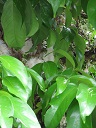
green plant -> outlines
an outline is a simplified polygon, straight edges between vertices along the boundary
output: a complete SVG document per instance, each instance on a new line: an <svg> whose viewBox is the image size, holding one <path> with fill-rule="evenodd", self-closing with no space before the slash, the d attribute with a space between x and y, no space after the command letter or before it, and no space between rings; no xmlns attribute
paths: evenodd
<svg viewBox="0 0 96 128"><path fill-rule="evenodd" d="M27 127L30 128L41 128L39 127L54 128L59 127L59 123L65 113L67 121L67 128L95 128L96 126L94 119L96 115L95 112L96 100L96 80L95 82L96 74L96 67L94 62L95 58L94 56L92 60L89 56L90 53L92 55L96 54L96 48L93 39L96 35L96 26L95 22L96 8L95 10L96 0L61 0L57 1L51 0L0 0L0 21L4 34L2 38L7 44L9 47L14 48L18 51L22 48L25 42L26 38L32 38L33 45L30 49L29 53L37 49L37 46L42 44L45 40L48 48L53 47L53 52L55 59L54 63L50 61L42 63L36 65L30 69L23 64L22 62L15 58L10 56L2 55L0 57L0 108L0 124L2 128L22 127L23 128ZM86 38L82 35L82 31L79 31L80 24L82 19L86 19L88 27L88 30L90 30L92 35L91 40L92 47L88 46L88 49L86 49ZM87 74L84 70L87 64L86 58L90 61L91 65Z"/></svg>

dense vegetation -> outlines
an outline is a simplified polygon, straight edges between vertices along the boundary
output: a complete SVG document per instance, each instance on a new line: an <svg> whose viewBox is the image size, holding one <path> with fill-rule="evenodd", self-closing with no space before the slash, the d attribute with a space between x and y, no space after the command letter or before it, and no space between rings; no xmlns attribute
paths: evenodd
<svg viewBox="0 0 96 128"><path fill-rule="evenodd" d="M0 124L1 128L55 128L59 127L61 119L65 114L66 120L66 128L96 128L95 118L96 116L96 64L96 11L96 0L0 0L0 37L7 45L10 49L16 51L16 56L14 57L7 55L1 55L0 58ZM45 44L45 53L46 49L52 47L53 51L51 52L54 56L54 60L36 64L31 69L23 64L22 58L26 58L32 54L35 50L42 52L44 46ZM23 55L20 53L20 49L24 46L26 40L32 39L33 45L28 52Z"/></svg>

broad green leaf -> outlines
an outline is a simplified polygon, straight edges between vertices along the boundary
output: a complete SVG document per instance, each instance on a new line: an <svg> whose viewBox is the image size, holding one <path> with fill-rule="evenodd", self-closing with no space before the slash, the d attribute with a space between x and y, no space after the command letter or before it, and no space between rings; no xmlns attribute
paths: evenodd
<svg viewBox="0 0 96 128"><path fill-rule="evenodd" d="M70 7L72 3L73 0L65 0L65 2L66 6Z"/></svg>
<svg viewBox="0 0 96 128"><path fill-rule="evenodd" d="M78 100L80 109L80 113L84 123L85 123L86 119L86 116L89 116L92 112L95 107L96 103L96 87L89 88L86 83L86 85L84 84L80 84L78 88L78 93L77 91L76 99Z"/></svg>
<svg viewBox="0 0 96 128"><path fill-rule="evenodd" d="M56 90L56 85L58 84L55 83L53 84L52 84L44 94L42 107L43 111L42 109L43 112L43 116L45 114L46 110L46 108L48 108L49 103L51 99L52 98L53 98L54 93Z"/></svg>
<svg viewBox="0 0 96 128"><path fill-rule="evenodd" d="M31 4L29 0L25 0L26 2L25 15L25 23L26 27L27 37L29 37L35 34L37 31L39 27L39 24L33 9Z"/></svg>
<svg viewBox="0 0 96 128"><path fill-rule="evenodd" d="M32 52L37 46L37 45L47 38L49 34L49 29L42 24L37 32L32 36L33 42L33 46L31 50Z"/></svg>
<svg viewBox="0 0 96 128"><path fill-rule="evenodd" d="M30 96L32 88L32 82L31 77L27 71L25 66L24 66L22 62L15 58L14 57L2 55L1 57L0 55L0 61L2 66L14 76L16 76L21 82L25 88L28 95L29 96Z"/></svg>
<svg viewBox="0 0 96 128"><path fill-rule="evenodd" d="M45 91L45 83L43 79L38 73L31 69L27 68L28 71L31 75L37 82L40 87L41 90L44 91Z"/></svg>
<svg viewBox="0 0 96 128"><path fill-rule="evenodd" d="M84 37L82 37L79 35L77 33L74 39L74 42L76 46L76 48L78 48L82 53L83 55L85 52L86 44L83 38Z"/></svg>
<svg viewBox="0 0 96 128"><path fill-rule="evenodd" d="M11 118L10 119L10 120L6 117L12 117L19 119L24 126L30 128L41 128L39 123L33 111L29 106L28 104L24 102L17 98L13 97L8 93L3 91L0 91L0 116L4 115L2 119L0 118L0 122L1 120L4 121L6 121L1 123L1 122L0 123L3 127L4 125L6 126L1 128L11 128L12 121Z"/></svg>
<svg viewBox="0 0 96 128"><path fill-rule="evenodd" d="M59 7L62 2L62 0L47 0L51 5L53 9L54 15L55 17L56 15L56 13Z"/></svg>
<svg viewBox="0 0 96 128"><path fill-rule="evenodd" d="M13 120L12 118L4 117L0 117L1 128L12 128Z"/></svg>
<svg viewBox="0 0 96 128"><path fill-rule="evenodd" d="M72 15L74 19L77 19L80 14L82 8L81 7L81 0L76 0L78 1L73 0L72 4L71 5L71 9Z"/></svg>
<svg viewBox="0 0 96 128"><path fill-rule="evenodd" d="M56 53L58 53L63 56L67 58L65 59L69 59L67 60L70 61L70 62L75 69L75 63L73 59L73 58L70 56L71 55L66 52L60 49L60 50L56 51Z"/></svg>
<svg viewBox="0 0 96 128"><path fill-rule="evenodd" d="M50 103L51 106L47 111L45 115L45 119L44 121L46 128L56 128L60 122L61 119L64 114L68 108L70 104L75 97L77 91L77 87L75 85L71 84L69 85L68 85L66 89L65 89L63 93L53 98Z"/></svg>
<svg viewBox="0 0 96 128"><path fill-rule="evenodd" d="M13 119L8 117L12 117L14 113L14 109L12 103L10 99L11 98L9 94L3 91L0 91L0 124L2 128L12 128Z"/></svg>
<svg viewBox="0 0 96 128"><path fill-rule="evenodd" d="M37 82L33 77L32 82L33 83L34 83L32 87L32 93L30 98L31 100L31 102L35 100L34 96L36 95L34 95L35 93L37 85L36 87L37 83ZM42 71L42 65L44 64L41 63L39 63L37 64L31 68L38 73L40 75Z"/></svg>
<svg viewBox="0 0 96 128"><path fill-rule="evenodd" d="M96 105L95 108L92 113L91 115L92 117L92 124L93 128L96 128L96 119L95 121L96 117Z"/></svg>
<svg viewBox="0 0 96 128"><path fill-rule="evenodd" d="M75 72L72 67L70 68L68 68L62 72L62 75L66 77L64 78L68 78L76 74L75 73Z"/></svg>
<svg viewBox="0 0 96 128"><path fill-rule="evenodd" d="M24 126L25 124L25 127L30 128L41 128L39 123L33 111L28 105L29 104L27 104L19 99L18 98L14 98L13 96L12 101L14 109L14 117L19 119Z"/></svg>
<svg viewBox="0 0 96 128"><path fill-rule="evenodd" d="M87 5L89 0L81 0L81 5L83 9L85 12L86 14L87 12Z"/></svg>
<svg viewBox="0 0 96 128"><path fill-rule="evenodd" d="M62 39L66 40L68 42L72 42L75 36L75 35L74 31L69 28L68 28L64 26L62 32L61 31L62 37Z"/></svg>
<svg viewBox="0 0 96 128"><path fill-rule="evenodd" d="M72 19L72 15L70 9L66 7L65 12L66 15L66 19L65 26L68 27L70 26Z"/></svg>
<svg viewBox="0 0 96 128"><path fill-rule="evenodd" d="M88 18L90 22L93 26L96 30L96 7L95 9L96 1L94 0L89 0L87 7L87 10Z"/></svg>
<svg viewBox="0 0 96 128"><path fill-rule="evenodd" d="M10 99L8 99L10 98L6 96L8 95L0 94L0 116L7 117L13 116L14 110Z"/></svg>
<svg viewBox="0 0 96 128"><path fill-rule="evenodd" d="M82 120L80 116L80 112L78 104L72 104L69 108L67 114L67 128L82 128Z"/></svg>
<svg viewBox="0 0 96 128"><path fill-rule="evenodd" d="M60 94L66 89L67 85L67 80L63 77L57 77L56 79L57 87L57 91L56 95L59 95Z"/></svg>
<svg viewBox="0 0 96 128"><path fill-rule="evenodd" d="M78 66L77 68L82 69L82 68L84 61L85 58L84 53L81 52L78 48L77 46L76 51L76 58L75 58L77 62Z"/></svg>
<svg viewBox="0 0 96 128"><path fill-rule="evenodd" d="M62 0L61 5L60 3L60 7L64 7L65 3L65 0Z"/></svg>
<svg viewBox="0 0 96 128"><path fill-rule="evenodd" d="M56 41L56 35L54 31L52 30L50 30L50 33L48 38L47 43L48 46L46 47L50 47L54 45Z"/></svg>
<svg viewBox="0 0 96 128"><path fill-rule="evenodd" d="M69 79L70 82L73 83L77 84L77 86L80 82L81 83L87 84L87 86L92 87L94 87L95 86L96 88L96 81L90 77L85 76L81 75L73 75L75 76L71 76Z"/></svg>
<svg viewBox="0 0 96 128"><path fill-rule="evenodd" d="M53 12L52 7L48 1L46 0L40 0L40 13L43 23L48 27L52 26L51 25L51 23L53 16Z"/></svg>
<svg viewBox="0 0 96 128"><path fill-rule="evenodd" d="M2 25L4 32L4 38L6 42L8 45L8 46L16 48L20 48L24 45L26 36L26 31L25 26L26 25L22 24L22 17L19 11L13 1L14 0L7 0L4 6L2 15L1 20Z"/></svg>
<svg viewBox="0 0 96 128"><path fill-rule="evenodd" d="M55 63L51 61L47 61L49 62L44 62L43 65L43 70L45 74L45 76L48 82L49 82L56 76L58 72L57 67Z"/></svg>
<svg viewBox="0 0 96 128"><path fill-rule="evenodd" d="M17 77L8 76L4 78L3 77L2 84L6 86L7 86L8 89L10 93L11 93L18 97L24 101L27 102L28 98L29 98L27 93L24 87L20 81Z"/></svg>
<svg viewBox="0 0 96 128"><path fill-rule="evenodd" d="M22 24L24 22L25 16L25 11L24 11L26 7L26 3L25 0L13 0L13 1L15 4L17 8L21 14L22 18Z"/></svg>
<svg viewBox="0 0 96 128"><path fill-rule="evenodd" d="M69 108L67 112L67 128L92 128L91 116L90 118L90 116L86 118L86 122L84 124L81 118L80 113L79 107L77 103L72 103Z"/></svg>

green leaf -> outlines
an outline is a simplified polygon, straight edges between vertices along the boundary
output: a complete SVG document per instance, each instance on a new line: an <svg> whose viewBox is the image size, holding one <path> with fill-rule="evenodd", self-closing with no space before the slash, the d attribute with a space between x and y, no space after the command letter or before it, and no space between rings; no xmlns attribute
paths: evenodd
<svg viewBox="0 0 96 128"><path fill-rule="evenodd" d="M90 116L86 118L86 120L85 125L83 122L81 118L80 113L79 107L77 103L73 104L72 104L68 110L67 113L67 128L92 128L92 124Z"/></svg>
<svg viewBox="0 0 96 128"><path fill-rule="evenodd" d="M36 95L34 95L35 93L37 85L36 87L37 83L37 82L33 77L32 82L33 83L34 83L32 87L32 93L30 99L31 97L31 101L34 101L35 100L34 96ZM31 68L38 73L40 75L42 71L42 65L44 64L41 63L39 63L37 64Z"/></svg>
<svg viewBox="0 0 96 128"><path fill-rule="evenodd" d="M56 90L56 88L57 84L55 83L53 84L52 84L44 94L42 108L42 112L43 110L42 114L44 115L46 111L47 107L48 109L49 103L51 99L54 94L54 93Z"/></svg>
<svg viewBox="0 0 96 128"><path fill-rule="evenodd" d="M33 41L33 46L31 50L31 51L35 49L39 43L40 43L48 37L49 33L49 29L42 24L39 29L36 33L36 35L35 33L32 37Z"/></svg>
<svg viewBox="0 0 96 128"><path fill-rule="evenodd" d="M24 45L26 36L26 33L25 26L26 25L22 24L22 17L16 6L13 1L14 0L7 0L4 6L2 15L1 20L2 25L4 32L4 37L5 41L8 45L8 46L16 48L20 48Z"/></svg>
<svg viewBox="0 0 96 128"><path fill-rule="evenodd" d="M25 22L27 34L27 37L29 37L35 34L39 28L39 24L33 9L31 4L29 0L25 0L26 2L25 15Z"/></svg>
<svg viewBox="0 0 96 128"><path fill-rule="evenodd" d="M78 88L78 93L77 91L76 99L78 100L80 109L80 113L84 123L85 123L86 117L87 116L89 116L92 112L95 107L96 103L96 87L89 88L88 86L84 84L80 84Z"/></svg>
<svg viewBox="0 0 96 128"><path fill-rule="evenodd" d="M50 61L46 62L44 62L43 65L43 70L45 74L47 81L50 82L57 74L58 73L57 66L54 62Z"/></svg>
<svg viewBox="0 0 96 128"><path fill-rule="evenodd" d="M21 122L22 123L24 123L22 124L29 128L41 128L39 123L33 111L26 103L22 101L17 98L14 98L13 96L12 101L14 109L14 117L19 119Z"/></svg>
<svg viewBox="0 0 96 128"><path fill-rule="evenodd" d="M88 1L87 10L88 18L90 22L93 26L96 30L96 7L95 9L96 1L94 0L90 0Z"/></svg>
<svg viewBox="0 0 96 128"><path fill-rule="evenodd" d="M95 86L96 88L96 81L90 77L88 77L81 75L73 75L75 76L71 76L69 79L70 82L73 83L77 84L78 86L79 83L83 83L88 85L90 87L94 87Z"/></svg>
<svg viewBox="0 0 96 128"><path fill-rule="evenodd" d="M52 99L50 103L51 106L47 111L45 115L45 119L44 121L46 128L56 128L60 122L61 119L64 114L68 108L70 104L75 97L77 89L77 87L71 84L67 86L67 87L62 94L59 95Z"/></svg>
<svg viewBox="0 0 96 128"><path fill-rule="evenodd" d="M85 12L86 14L87 12L87 5L89 0L81 0L81 5L83 9Z"/></svg>
<svg viewBox="0 0 96 128"><path fill-rule="evenodd" d="M56 51L56 53L58 53L63 56L66 57L66 60L67 58L75 69L75 63L73 59L70 55L71 54L69 54L66 52L60 49L61 50Z"/></svg>
<svg viewBox="0 0 96 128"><path fill-rule="evenodd" d="M72 15L70 9L66 7L65 12L66 15L66 19L65 26L68 27L70 26L72 19Z"/></svg>
<svg viewBox="0 0 96 128"><path fill-rule="evenodd" d="M12 128L13 120L12 118L4 117L0 117L0 121L1 125L0 123L1 127L2 128Z"/></svg>
<svg viewBox="0 0 96 128"><path fill-rule="evenodd" d="M81 52L83 55L85 52L86 44L84 40L84 38L77 34L76 35L74 39L74 42L77 50L77 47Z"/></svg>
<svg viewBox="0 0 96 128"><path fill-rule="evenodd" d="M54 15L55 17L56 15L56 13L59 7L62 2L62 0L47 0L51 5L53 9Z"/></svg>
<svg viewBox="0 0 96 128"><path fill-rule="evenodd" d="M24 102L17 98L13 97L8 93L3 91L0 91L0 116L1 118L1 113L3 118L2 119L0 118L0 121L4 121L2 122L0 122L0 123L3 127L1 128L11 128L12 120L11 118L6 118L9 117L13 117L18 118L25 127L32 128L41 128L39 123L33 111L29 106L28 104Z"/></svg>
<svg viewBox="0 0 96 128"><path fill-rule="evenodd" d="M30 96L32 88L32 82L31 77L27 71L25 66L24 66L22 62L13 57L9 56L2 55L1 57L0 55L0 61L3 67L12 74L12 75L17 77L21 82L26 90L26 91L28 95L29 96Z"/></svg>
<svg viewBox="0 0 96 128"><path fill-rule="evenodd" d="M64 26L62 32L61 33L63 38L62 39L66 40L68 42L72 42L75 36L75 35L74 31L69 28L68 28Z"/></svg>
<svg viewBox="0 0 96 128"><path fill-rule="evenodd" d="M77 19L80 14L82 8L81 7L81 0L73 0L72 4L71 5L71 9L72 15L74 19Z"/></svg>
<svg viewBox="0 0 96 128"><path fill-rule="evenodd" d="M56 41L56 35L54 31L52 30L50 30L50 32L47 42L47 47L50 47L54 45Z"/></svg>
<svg viewBox="0 0 96 128"><path fill-rule="evenodd" d="M3 77L2 84L6 86L7 86L8 89L10 93L11 93L18 97L24 101L27 102L28 98L29 98L27 93L24 87L17 77L14 77L8 76L4 78Z"/></svg>
<svg viewBox="0 0 96 128"><path fill-rule="evenodd" d="M10 99L10 96L8 95L9 94L3 91L0 91L0 124L2 128L12 128L13 119L8 117L12 117L14 113L14 109L12 103Z"/></svg>
<svg viewBox="0 0 96 128"><path fill-rule="evenodd" d="M56 95L59 95L60 94L66 89L67 85L67 80L63 77L57 77L56 79L57 87L57 91Z"/></svg>
<svg viewBox="0 0 96 128"><path fill-rule="evenodd" d="M8 96L7 98L7 95L2 94L4 95L0 94L0 116L7 117L13 116L14 110L11 102Z"/></svg>
<svg viewBox="0 0 96 128"><path fill-rule="evenodd" d="M82 128L82 121L80 115L79 107L78 104L73 104L73 106L72 104L68 110L67 115L67 128Z"/></svg>
<svg viewBox="0 0 96 128"><path fill-rule="evenodd" d="M38 73L31 69L27 68L28 71L31 75L37 82L40 87L41 90L44 91L45 91L45 83L43 79Z"/></svg>
<svg viewBox="0 0 96 128"><path fill-rule="evenodd" d="M48 1L46 0L40 0L40 12L43 23L48 27L50 27L51 24L50 24L52 20L53 16L53 12L52 7Z"/></svg>
<svg viewBox="0 0 96 128"><path fill-rule="evenodd" d="M95 108L93 111L91 117L92 115L92 125L93 127L91 128L96 128L96 119L95 121L96 117L96 105Z"/></svg>

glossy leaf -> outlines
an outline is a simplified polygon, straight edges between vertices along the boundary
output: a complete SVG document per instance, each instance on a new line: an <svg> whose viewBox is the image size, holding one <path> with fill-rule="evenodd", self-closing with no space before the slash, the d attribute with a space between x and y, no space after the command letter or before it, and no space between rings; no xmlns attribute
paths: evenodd
<svg viewBox="0 0 96 128"><path fill-rule="evenodd" d="M70 10L68 9L70 8L66 8L65 10L66 18L66 22L65 23L66 27L69 27L71 23L72 19L72 15Z"/></svg>
<svg viewBox="0 0 96 128"><path fill-rule="evenodd" d="M58 70L57 71L57 67L55 63L51 61L47 61L49 62L44 62L43 65L43 70L45 74L47 81L51 81L57 74Z"/></svg>
<svg viewBox="0 0 96 128"><path fill-rule="evenodd" d="M81 35L76 35L74 39L74 44L75 42L76 48L78 48L82 53L83 54L84 54L86 46L86 44L83 38L84 37L79 36Z"/></svg>
<svg viewBox="0 0 96 128"><path fill-rule="evenodd" d="M87 10L88 18L90 22L93 26L96 30L96 21L95 23L96 19L96 7L95 9L96 1L94 0L89 0L87 7Z"/></svg>
<svg viewBox="0 0 96 128"><path fill-rule="evenodd" d="M12 127L8 127L11 126L12 121L11 118L9 119L6 117L14 117L19 119L23 125L29 128L41 128L35 115L31 108L27 105L28 104L24 102L17 98L13 97L9 94L7 92L1 91L0 92L0 107L1 105L0 114L1 117L1 113L3 118L1 119L0 117L0 121L3 120L1 121L5 121L5 124L4 122L0 122L4 127L1 128L10 128ZM4 125L8 125L9 126L4 126Z"/></svg>
<svg viewBox="0 0 96 128"><path fill-rule="evenodd" d="M12 75L17 77L21 82L25 88L28 95L29 96L30 96L32 88L32 82L31 77L28 73L25 66L23 65L24 64L15 58L10 56L1 55L3 56L0 56L0 61L3 67L12 74Z"/></svg>
<svg viewBox="0 0 96 128"><path fill-rule="evenodd" d="M33 42L33 46L31 50L31 51L34 50L35 50L36 46L41 42L47 38L49 34L49 29L47 28L42 24L39 28L39 30L32 36Z"/></svg>
<svg viewBox="0 0 96 128"><path fill-rule="evenodd" d="M56 35L54 31L52 30L50 30L50 32L47 42L48 47L50 47L54 45L56 41Z"/></svg>
<svg viewBox="0 0 96 128"><path fill-rule="evenodd" d="M66 89L67 85L67 80L63 77L58 77L56 78L57 88L57 93L55 94L59 95L60 94Z"/></svg>
<svg viewBox="0 0 96 128"><path fill-rule="evenodd" d="M26 2L25 15L25 23L26 27L27 37L29 37L35 34L39 28L39 24L33 9L31 4L29 0L25 0Z"/></svg>
<svg viewBox="0 0 96 128"><path fill-rule="evenodd" d="M0 117L1 128L12 128L13 120L12 118L4 117Z"/></svg>
<svg viewBox="0 0 96 128"><path fill-rule="evenodd" d="M72 42L74 38L75 34L74 31L69 28L68 28L64 26L62 32L61 31L62 36L62 40L63 39L68 42Z"/></svg>
<svg viewBox="0 0 96 128"><path fill-rule="evenodd" d="M35 93L37 85L36 87L37 83L37 82L33 77L32 82L33 83L34 83L32 87L32 93L30 98L31 100L31 102L35 100L34 96L36 95L34 95ZM31 68L38 73L40 75L42 71L42 65L44 64L40 63L39 63L35 65Z"/></svg>
<svg viewBox="0 0 96 128"><path fill-rule="evenodd" d="M60 122L61 119L64 114L68 108L70 104L75 97L77 89L77 87L71 84L69 85L68 85L64 92L61 94L53 98L50 103L51 106L47 111L45 115L45 121L44 121L46 128L56 128ZM70 100L69 98L70 96Z"/></svg>
<svg viewBox="0 0 96 128"><path fill-rule="evenodd" d="M96 87L89 88L88 86L84 84L80 84L78 88L78 93L77 91L76 99L78 100L80 109L80 113L84 123L85 123L86 120L86 116L89 116L92 112L95 107L96 103Z"/></svg>
<svg viewBox="0 0 96 128"><path fill-rule="evenodd" d="M9 94L3 91L0 91L0 124L2 128L12 128L13 119L8 117L14 116L13 115L14 113L14 109L12 103L10 99L10 95L6 95Z"/></svg>
<svg viewBox="0 0 96 128"><path fill-rule="evenodd" d="M71 63L73 67L75 67L75 63L73 59L70 55L71 54L69 54L66 52L60 49L61 50L56 51L56 52L65 57L67 58L65 59L69 59L67 60L71 62L69 63Z"/></svg>
<svg viewBox="0 0 96 128"><path fill-rule="evenodd" d="M31 69L27 68L28 71L31 75L37 82L40 87L41 90L44 91L45 91L45 83L43 79L38 73Z"/></svg>
<svg viewBox="0 0 96 128"><path fill-rule="evenodd" d="M34 113L30 107L24 102L20 100L17 98L12 98L12 101L14 109L14 117L19 119L21 122L21 124L22 122L24 126L30 128L41 128L39 123Z"/></svg>
<svg viewBox="0 0 96 128"><path fill-rule="evenodd" d="M43 23L48 27L52 26L51 25L50 23L51 23L53 16L53 12L52 7L48 1L46 0L40 0L40 13Z"/></svg>
<svg viewBox="0 0 96 128"><path fill-rule="evenodd" d="M50 100L52 100L50 99L54 97L53 96L56 90L56 85L58 84L55 83L53 84L52 84L44 94L42 107L43 111L43 116L45 114L46 110L46 108L48 108Z"/></svg>
<svg viewBox="0 0 96 128"><path fill-rule="evenodd" d="M7 117L13 116L14 110L10 99L8 99L10 98L6 96L8 95L0 95L0 107L1 105L0 110L0 116Z"/></svg>
<svg viewBox="0 0 96 128"><path fill-rule="evenodd" d="M81 0L77 0L77 1L74 0L71 5L71 9L72 15L74 19L77 19L80 14L82 8L81 7Z"/></svg>
<svg viewBox="0 0 96 128"><path fill-rule="evenodd" d="M86 118L86 122L84 124L81 118L80 113L79 107L77 103L73 103L69 108L67 112L67 128L92 128L92 127L91 117L90 116Z"/></svg>
<svg viewBox="0 0 96 128"><path fill-rule="evenodd" d="M20 48L24 45L26 36L26 31L25 26L26 25L22 24L22 17L19 11L13 1L14 0L7 0L4 6L2 15L1 20L2 25L4 32L4 38L8 45L8 46L16 48Z"/></svg>
<svg viewBox="0 0 96 128"><path fill-rule="evenodd" d="M62 0L57 0L59 1L53 0L47 0L51 5L53 9L54 15L55 16L57 11L59 7L62 2Z"/></svg>
<svg viewBox="0 0 96 128"><path fill-rule="evenodd" d="M69 81L72 83L74 83L78 85L79 83L83 83L88 85L86 86L92 87L96 86L96 81L90 77L88 77L81 75L75 75L71 77L70 76Z"/></svg>
<svg viewBox="0 0 96 128"><path fill-rule="evenodd" d="M68 110L67 115L67 128L82 128L82 121L80 115L79 107L77 103L77 105L74 104L73 106L72 104Z"/></svg>
<svg viewBox="0 0 96 128"><path fill-rule="evenodd" d="M18 77L12 77L8 76L4 78L3 77L2 84L6 86L7 86L8 89L10 93L11 93L18 97L24 101L27 102L28 98L29 98L27 93L24 87L20 81L18 81L20 80L16 78Z"/></svg>

